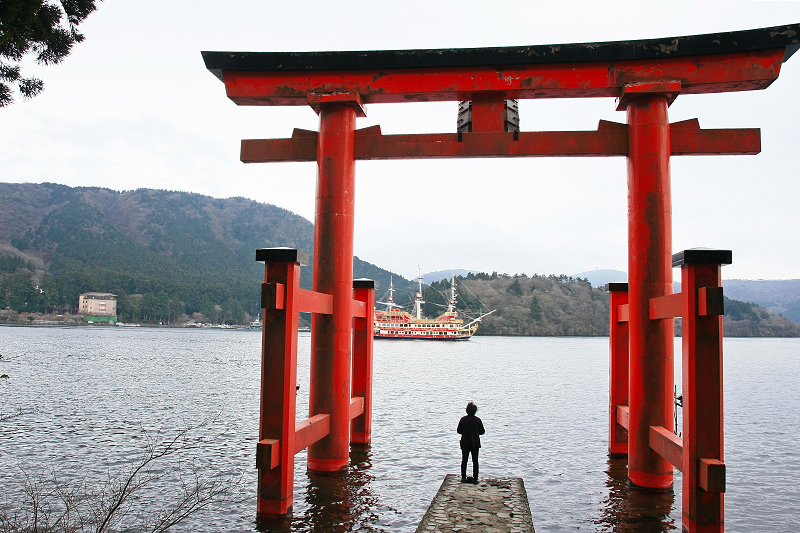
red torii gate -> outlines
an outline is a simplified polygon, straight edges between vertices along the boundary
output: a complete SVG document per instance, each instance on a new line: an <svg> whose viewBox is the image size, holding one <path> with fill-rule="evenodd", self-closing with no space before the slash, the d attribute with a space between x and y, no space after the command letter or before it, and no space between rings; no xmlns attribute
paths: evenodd
<svg viewBox="0 0 800 533"><path fill-rule="evenodd" d="M716 388L715 412L687 411L683 424L695 424L692 434L714 418L718 445L697 457L697 449L657 430L670 427L673 416L673 316L713 316L721 331L714 274L730 255L682 253L677 260L685 269L684 297L672 294L671 204L669 162L670 155L753 154L760 152L760 129L701 129L697 120L669 124L667 108L678 95L765 89L777 78L782 64L800 47L800 24L755 30L637 41L498 48L390 51L278 53L203 52L206 67L225 83L227 96L239 105L310 105L320 116L320 132L296 130L290 139L242 140L242 162L313 161L318 162L314 254L313 291L299 291L297 271L302 260L296 251L265 250L258 256L267 262L264 296L265 318L260 441L258 515L285 515L292 503L293 454L308 445L308 468L313 471L338 471L347 468L350 419L368 416L371 406L366 394L353 399L351 374L371 366L371 341L360 338L355 354L363 361L352 368L353 316L369 324L368 294L354 298L352 260L355 159L556 156L626 156L628 160L629 286L625 301L612 300L612 315L627 314L612 324L612 384L625 381L625 406L611 393L610 452L628 454L630 482L637 487L667 490L673 483L673 465L685 471L683 525L688 532L723 531L724 465L722 451L721 372ZM508 100L514 99L616 97L617 109L627 111L627 125L601 121L596 131L521 132L508 123ZM469 101L467 124L454 134L382 135L378 126L356 131L356 116L366 116L366 104L425 101ZM296 359L296 311L313 310L310 419L294 426L294 382ZM684 403L697 409L693 393L684 386ZM703 327L688 326L703 345ZM712 263L711 273L688 265ZM369 430L360 432L360 441L369 442ZM704 465L696 475L696 463Z"/></svg>

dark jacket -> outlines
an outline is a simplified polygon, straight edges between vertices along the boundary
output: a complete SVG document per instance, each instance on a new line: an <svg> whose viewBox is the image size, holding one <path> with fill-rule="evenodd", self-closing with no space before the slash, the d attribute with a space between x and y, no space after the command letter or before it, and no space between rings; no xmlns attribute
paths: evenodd
<svg viewBox="0 0 800 533"><path fill-rule="evenodd" d="M485 434L485 430L483 425L481 419L473 415L466 415L461 418L457 428L457 432L462 435L460 442L460 447L463 449L473 449L481 447L480 439L479 435Z"/></svg>

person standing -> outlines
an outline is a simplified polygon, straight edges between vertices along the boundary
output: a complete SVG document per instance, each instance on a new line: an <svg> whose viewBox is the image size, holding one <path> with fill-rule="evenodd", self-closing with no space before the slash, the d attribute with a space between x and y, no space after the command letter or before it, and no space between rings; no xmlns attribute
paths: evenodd
<svg viewBox="0 0 800 533"><path fill-rule="evenodd" d="M481 419L476 416L477 406L472 402L468 402L466 409L467 415L461 418L456 431L461 435L460 445L462 453L461 472L461 482L468 482L469 480L466 476L466 470L468 459L470 454L472 455L473 471L472 482L478 485L479 464L478 460L479 450L481 446L480 438L485 432Z"/></svg>

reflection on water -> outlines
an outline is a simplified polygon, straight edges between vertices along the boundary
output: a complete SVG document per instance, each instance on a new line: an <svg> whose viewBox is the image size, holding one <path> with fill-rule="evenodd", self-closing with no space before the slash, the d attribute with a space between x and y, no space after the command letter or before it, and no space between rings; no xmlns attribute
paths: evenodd
<svg viewBox="0 0 800 533"><path fill-rule="evenodd" d="M660 491L632 490L629 484L627 474L627 458L608 457L607 478L608 495L602 502L601 517L595 521L597 531L651 533L659 533L677 530L676 522L669 517L675 505L675 495L673 491L664 492Z"/></svg>
<svg viewBox="0 0 800 533"><path fill-rule="evenodd" d="M294 501L294 509L303 509L298 512L294 512L285 519L259 520L256 526L257 531L274 533L293 532L347 532L354 531L377 532L385 529L375 526L379 519L378 511L381 506L373 489L374 476L371 472L371 454L369 445L350 451L350 466L345 474L326 474L307 472L307 482L303 491L305 495L303 503Z"/></svg>
<svg viewBox="0 0 800 533"><path fill-rule="evenodd" d="M307 481L302 491L305 497L294 505L295 512L282 519L258 520L255 530L267 533L309 532L327 532L342 533L354 531L375 532L388 531L380 525L380 515L387 510L380 502L374 486L375 477L371 472L372 458L369 446L350 452L350 468L346 474L325 474L304 472ZM608 457L606 470L608 494L602 500L600 517L594 520L595 530L601 532L627 533L664 533L676 531L679 527L671 516L675 510L675 491L652 491L631 489L627 475L627 458Z"/></svg>
<svg viewBox="0 0 800 533"><path fill-rule="evenodd" d="M607 460L608 338L525 338L477 337L466 343L391 341L375 344L373 431L372 448L352 452L350 470L343 476L308 475L304 451L296 455L293 515L285 520L257 524L261 531L414 531L446 474L458 473L460 454L455 429L467 401L475 401L487 431L480 466L486 477L517 476L524 480L537 533L636 531L674 532L680 529L682 475L676 471L673 495L629 491L625 460ZM126 465L125 460L139 456L141 441L135 437L144 430L168 436L198 422L213 419L204 436L220 436L198 448L192 465L202 475L213 480L222 472L242 472L241 492L229 501L200 512L175 528L176 533L246 532L255 530L256 478L254 455L258 435L261 337L259 333L225 330L164 330L149 328L0 328L0 372L12 377L0 382L0 412L25 411L0 425L0 501L22 505L26 472L80 472L93 482ZM725 339L725 456L729 466L725 503L726 533L797 532L797 503L800 499L800 485L796 481L800 452L792 444L800 441L800 339ZM297 422L307 418L310 364L310 335L298 338L298 379ZM144 488L150 501L165 500L161 490ZM680 339L676 339L676 362L680 360Z"/></svg>

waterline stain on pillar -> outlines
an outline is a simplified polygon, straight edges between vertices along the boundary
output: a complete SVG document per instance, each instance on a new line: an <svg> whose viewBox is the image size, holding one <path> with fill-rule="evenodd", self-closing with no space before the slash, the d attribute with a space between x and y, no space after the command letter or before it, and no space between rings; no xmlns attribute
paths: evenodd
<svg viewBox="0 0 800 533"><path fill-rule="evenodd" d="M461 483L459 475L449 474L445 478L416 531L418 533L483 532L535 533L527 496L522 478L493 478L482 480L477 486L470 483Z"/></svg>

